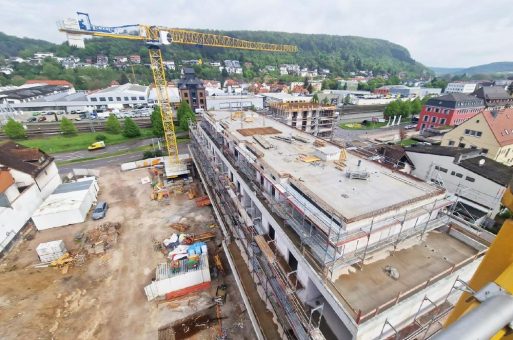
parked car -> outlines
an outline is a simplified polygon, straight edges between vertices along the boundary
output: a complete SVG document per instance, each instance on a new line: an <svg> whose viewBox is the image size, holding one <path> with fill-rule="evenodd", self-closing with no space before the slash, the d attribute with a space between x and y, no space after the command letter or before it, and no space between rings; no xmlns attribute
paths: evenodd
<svg viewBox="0 0 513 340"><path fill-rule="evenodd" d="M44 116L40 116L37 121L40 122L46 121L48 119Z"/></svg>
<svg viewBox="0 0 513 340"><path fill-rule="evenodd" d="M96 220L104 218L108 209L108 205L106 202L102 201L100 201L96 206L95 210L93 211L92 218L94 220Z"/></svg>
<svg viewBox="0 0 513 340"><path fill-rule="evenodd" d="M415 124L410 124L408 125L407 125L403 128L408 129L415 129L417 125Z"/></svg>
<svg viewBox="0 0 513 340"><path fill-rule="evenodd" d="M35 122L37 121L37 117L31 117L29 118L28 118L26 122L29 123Z"/></svg>

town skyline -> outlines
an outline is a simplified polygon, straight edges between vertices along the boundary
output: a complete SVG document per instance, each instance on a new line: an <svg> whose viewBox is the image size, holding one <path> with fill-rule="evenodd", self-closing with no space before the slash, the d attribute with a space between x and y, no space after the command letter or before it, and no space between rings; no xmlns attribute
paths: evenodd
<svg viewBox="0 0 513 340"><path fill-rule="evenodd" d="M89 12L94 23L101 25L118 25L144 23L195 29L248 30L279 31L310 34L350 35L382 39L401 45L408 49L414 59L427 66L438 67L467 67L494 62L508 61L512 58L508 53L513 44L508 37L513 31L513 19L509 18L506 11L499 10L508 6L505 0L499 0L485 6L458 0L421 4L413 4L400 0L377 11L380 2L370 1L359 3L352 1L329 1L322 6L306 5L305 1L295 2L248 1L240 4L224 1L201 3L178 1L170 5L163 1L157 1L155 6L162 9L156 12L139 0L130 1L129 5L121 8L117 4L102 3L96 0L69 2L55 0L52 5L31 0L27 0L22 5L0 0L6 18L0 24L0 31L10 35L47 40L56 43L62 43L66 37L56 30L55 22L75 15L76 11ZM437 15L442 11L451 15ZM134 7L143 9L134 12ZM115 16L108 14L115 12Z"/></svg>

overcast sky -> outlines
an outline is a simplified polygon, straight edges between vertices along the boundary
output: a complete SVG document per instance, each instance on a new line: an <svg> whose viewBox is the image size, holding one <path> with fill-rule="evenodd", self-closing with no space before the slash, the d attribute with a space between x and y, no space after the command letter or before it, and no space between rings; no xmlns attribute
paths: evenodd
<svg viewBox="0 0 513 340"><path fill-rule="evenodd" d="M264 30L309 33L322 33L340 35L353 35L385 39L405 46L415 59L429 66L464 67L498 61L513 61L513 12L511 0L474 1L464 0L435 0L427 1L405 0L324 0L320 1L304 0L153 0L127 0L123 1L93 0L0 0L0 31L13 35L44 39L54 42L63 42L64 36L56 30L56 22L61 19L75 16L76 11L89 12L94 24L109 26L142 23L164 25L173 27L248 30Z"/></svg>

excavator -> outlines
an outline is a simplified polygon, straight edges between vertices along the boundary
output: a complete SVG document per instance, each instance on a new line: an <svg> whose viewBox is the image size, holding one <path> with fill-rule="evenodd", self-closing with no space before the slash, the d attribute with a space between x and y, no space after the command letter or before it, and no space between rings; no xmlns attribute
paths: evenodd
<svg viewBox="0 0 513 340"><path fill-rule="evenodd" d="M505 221L482 261L468 284L468 289L462 295L449 315L442 330L435 334L431 339L442 340L467 339L477 340L498 339L513 339L513 217ZM513 211L513 178L502 199L502 204L511 211Z"/></svg>
<svg viewBox="0 0 513 340"><path fill-rule="evenodd" d="M89 14L82 12L77 12L77 18L71 18L58 22L59 31L66 33L69 45L81 48L85 48L84 37L89 36L140 41L145 41L150 57L150 65L152 72L163 123L164 135L170 162L175 174L183 173L185 165L181 164L179 159L171 103L169 99L165 69L162 56L161 47L172 44L179 44L225 48L231 48L256 51L293 53L299 51L296 46L249 41L210 33L198 32L182 29L142 24L136 24L117 26L104 26L94 25L91 20Z"/></svg>

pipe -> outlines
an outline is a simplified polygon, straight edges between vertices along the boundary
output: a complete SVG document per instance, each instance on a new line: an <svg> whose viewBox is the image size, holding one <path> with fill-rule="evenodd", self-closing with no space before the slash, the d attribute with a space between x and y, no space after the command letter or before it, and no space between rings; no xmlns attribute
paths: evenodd
<svg viewBox="0 0 513 340"><path fill-rule="evenodd" d="M490 298L482 303L477 307L473 309L452 324L447 328L435 335L432 339L437 340L470 339L475 340L487 340L491 338L502 329L513 321L513 296L506 294L502 294Z"/></svg>

